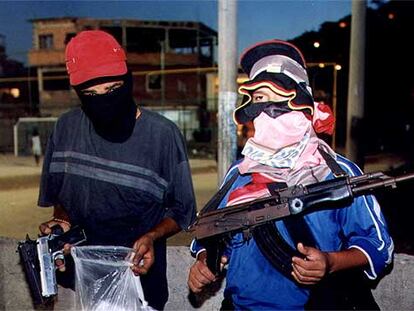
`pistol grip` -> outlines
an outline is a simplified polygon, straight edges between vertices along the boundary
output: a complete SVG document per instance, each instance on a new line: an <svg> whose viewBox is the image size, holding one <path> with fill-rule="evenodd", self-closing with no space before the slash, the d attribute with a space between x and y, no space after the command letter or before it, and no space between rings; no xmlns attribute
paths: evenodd
<svg viewBox="0 0 414 311"><path fill-rule="evenodd" d="M57 224L51 227L51 233L54 235L62 235L64 232L63 228L58 224Z"/></svg>

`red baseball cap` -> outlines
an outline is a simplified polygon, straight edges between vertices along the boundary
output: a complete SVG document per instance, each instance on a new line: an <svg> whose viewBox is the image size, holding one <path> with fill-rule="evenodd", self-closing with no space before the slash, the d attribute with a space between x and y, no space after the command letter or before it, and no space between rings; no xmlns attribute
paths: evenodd
<svg viewBox="0 0 414 311"><path fill-rule="evenodd" d="M109 34L103 31L97 30L90 30L81 32L74 36L67 45L65 54L66 66L70 79L70 85L75 86L93 79L103 77L118 76L126 74L127 70L126 59L126 54L118 42Z"/></svg>

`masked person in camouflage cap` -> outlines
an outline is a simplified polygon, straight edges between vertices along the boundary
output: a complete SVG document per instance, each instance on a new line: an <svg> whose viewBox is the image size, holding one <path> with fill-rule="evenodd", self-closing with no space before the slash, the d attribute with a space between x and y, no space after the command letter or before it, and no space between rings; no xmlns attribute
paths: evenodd
<svg viewBox="0 0 414 311"><path fill-rule="evenodd" d="M378 308L368 287L362 285L367 280L377 279L392 262L393 244L377 201L374 196L359 196L350 205L342 208L319 210L286 218L255 228L251 237L247 237L241 233L234 235L228 243L222 261L227 264L225 296L222 308L239 310L336 309L358 308L373 309ZM242 151L244 157L230 167L223 183L237 177L217 208L221 208L269 196L277 189L300 184L305 185L332 179L339 175L357 176L363 173L355 164L332 150L317 134L324 133L332 134L334 127L334 119L328 106L314 102L303 57L300 51L290 43L278 40L270 40L248 48L241 57L241 66L250 79L240 86L239 91L244 96L241 104L234 112L234 120L238 125L253 120L255 132L247 141ZM193 292L198 293L217 278L206 266L207 252L199 242L193 241L191 251L197 259L190 270L188 284ZM332 281L331 275L339 275L342 271L347 275L346 281ZM350 288L354 289L353 293L346 292Z"/></svg>

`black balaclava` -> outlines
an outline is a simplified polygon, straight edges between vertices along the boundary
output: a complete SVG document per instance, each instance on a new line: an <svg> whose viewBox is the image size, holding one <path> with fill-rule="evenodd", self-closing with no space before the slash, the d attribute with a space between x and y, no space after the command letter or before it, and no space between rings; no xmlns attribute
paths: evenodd
<svg viewBox="0 0 414 311"><path fill-rule="evenodd" d="M81 101L81 108L92 123L97 134L106 140L117 143L121 143L127 140L132 135L136 120L137 107L134 101L132 93L132 74L129 72L122 76L93 79L75 87L75 89ZM116 81L121 80L125 83L120 87L106 94L98 95L86 95L82 94L81 90L94 85L106 82Z"/></svg>

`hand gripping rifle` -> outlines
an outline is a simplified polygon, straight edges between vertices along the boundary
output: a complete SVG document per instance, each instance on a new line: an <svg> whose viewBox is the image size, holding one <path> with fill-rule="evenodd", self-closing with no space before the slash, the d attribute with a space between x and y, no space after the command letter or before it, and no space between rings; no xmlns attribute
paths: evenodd
<svg viewBox="0 0 414 311"><path fill-rule="evenodd" d="M18 243L18 250L29 287L33 300L35 306L47 305L57 293L56 270L55 262L59 259L64 260L63 248L65 244L77 245L87 240L84 231L77 226L72 227L72 229L64 233L62 229L58 224L52 227L52 233L48 235L40 237L35 240L31 240L27 235L26 240Z"/></svg>
<svg viewBox="0 0 414 311"><path fill-rule="evenodd" d="M207 250L207 265L213 273L218 273L220 265L220 260L226 239L241 231L247 240L251 232L254 228L288 216L311 211L317 208L330 208L346 206L345 203L351 203L354 197L373 193L376 189L387 188L396 188L397 183L414 179L414 173L393 177L386 175L381 172L376 172L353 177L345 176L308 185L296 185L279 190L274 195L264 198L258 199L212 211L200 212L195 221L188 229Z"/></svg>

